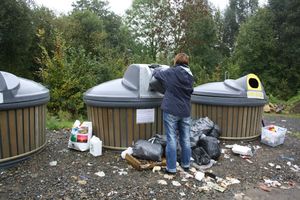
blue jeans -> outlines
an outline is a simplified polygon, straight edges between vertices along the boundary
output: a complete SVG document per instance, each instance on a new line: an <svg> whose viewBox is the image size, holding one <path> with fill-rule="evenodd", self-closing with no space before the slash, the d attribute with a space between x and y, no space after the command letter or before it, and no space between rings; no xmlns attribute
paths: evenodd
<svg viewBox="0 0 300 200"><path fill-rule="evenodd" d="M176 116L163 112L163 117L165 132L167 137L166 156L167 166L167 170L170 172L176 172L177 150L177 136L176 131L178 128L179 134L179 143L181 147L182 150L181 155L181 166L185 168L191 167L190 166L191 150L190 141L190 117L181 118L181 117Z"/></svg>

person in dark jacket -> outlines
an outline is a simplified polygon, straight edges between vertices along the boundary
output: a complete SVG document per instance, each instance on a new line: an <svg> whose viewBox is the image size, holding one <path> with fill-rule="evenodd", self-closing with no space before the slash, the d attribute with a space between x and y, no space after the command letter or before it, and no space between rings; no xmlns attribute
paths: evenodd
<svg viewBox="0 0 300 200"><path fill-rule="evenodd" d="M177 129L179 134L179 143L182 149L181 156L181 166L187 171L190 166L191 151L190 142L190 129L191 95L193 91L193 83L194 81L192 73L188 66L189 62L189 57L184 53L180 53L175 56L174 61L175 66L170 68L166 70L154 70L153 75L162 84L165 89L163 100L161 106L162 111L163 109L163 117L165 132L167 137L166 156L167 163L166 172L169 173L176 173L177 149Z"/></svg>

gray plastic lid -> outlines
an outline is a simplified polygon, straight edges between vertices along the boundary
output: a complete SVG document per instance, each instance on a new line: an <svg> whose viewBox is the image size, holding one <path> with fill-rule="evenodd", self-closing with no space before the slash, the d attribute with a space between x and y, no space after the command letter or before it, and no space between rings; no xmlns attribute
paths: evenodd
<svg viewBox="0 0 300 200"><path fill-rule="evenodd" d="M246 106L250 106L263 105L267 102L267 98L265 92L261 83L259 79L255 74L249 74L236 80L228 79L223 82L216 82L208 83L195 87L192 95L192 99L191 99L193 103L197 103L215 105L227 105Z"/></svg>
<svg viewBox="0 0 300 200"><path fill-rule="evenodd" d="M84 100L87 105L97 106L114 107L143 107L160 106L163 96L163 95L158 92L154 91L149 87L149 83L151 79L153 70L152 66L147 64L131 64L127 69L123 77L123 78L112 80L98 85L90 89L84 93ZM169 66L163 65L158 65L154 67L167 67Z"/></svg>
<svg viewBox="0 0 300 200"><path fill-rule="evenodd" d="M40 84L30 80L18 77L10 73L0 71L0 110L11 109L30 106L37 105L45 103L49 101L49 90Z"/></svg>

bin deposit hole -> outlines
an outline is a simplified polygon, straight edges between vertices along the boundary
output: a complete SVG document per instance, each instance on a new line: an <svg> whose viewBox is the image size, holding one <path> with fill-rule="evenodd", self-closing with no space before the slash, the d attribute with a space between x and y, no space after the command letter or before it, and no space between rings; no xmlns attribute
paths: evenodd
<svg viewBox="0 0 300 200"><path fill-rule="evenodd" d="M249 80L249 85L253 88L258 88L259 84L257 79L251 78Z"/></svg>

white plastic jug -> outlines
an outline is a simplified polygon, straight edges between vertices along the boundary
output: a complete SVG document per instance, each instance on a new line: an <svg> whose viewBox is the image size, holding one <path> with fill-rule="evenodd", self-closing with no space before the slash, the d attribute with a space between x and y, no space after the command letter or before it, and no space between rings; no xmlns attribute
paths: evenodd
<svg viewBox="0 0 300 200"><path fill-rule="evenodd" d="M102 142L98 137L94 136L92 136L92 138L90 140L90 153L94 156L101 156L102 154Z"/></svg>

